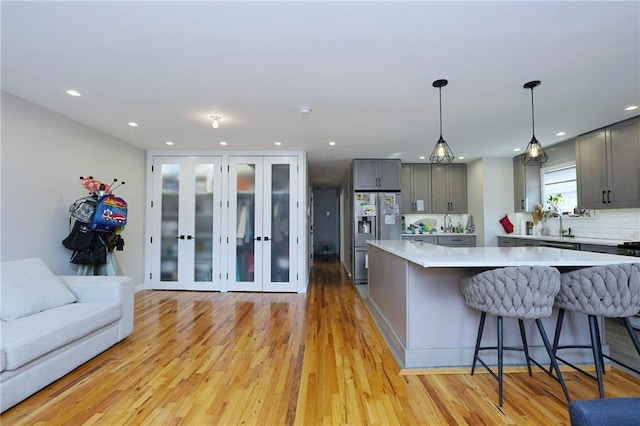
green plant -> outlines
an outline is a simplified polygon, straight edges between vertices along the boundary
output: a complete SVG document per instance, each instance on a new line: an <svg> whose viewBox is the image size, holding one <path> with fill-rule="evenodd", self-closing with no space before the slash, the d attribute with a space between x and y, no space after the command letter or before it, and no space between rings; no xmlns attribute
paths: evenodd
<svg viewBox="0 0 640 426"><path fill-rule="evenodd" d="M563 198L562 193L558 193L555 195L549 195L547 202L555 208L557 209Z"/></svg>

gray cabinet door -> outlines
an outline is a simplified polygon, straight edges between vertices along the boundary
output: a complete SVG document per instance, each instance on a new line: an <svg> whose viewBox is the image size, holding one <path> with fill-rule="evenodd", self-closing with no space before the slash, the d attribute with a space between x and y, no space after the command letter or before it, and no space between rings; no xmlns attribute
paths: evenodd
<svg viewBox="0 0 640 426"><path fill-rule="evenodd" d="M448 166L449 168L449 212L454 213L467 213L467 189L466 168L466 164L452 164Z"/></svg>
<svg viewBox="0 0 640 426"><path fill-rule="evenodd" d="M361 160L354 160L353 164L354 184L354 190L374 190L379 189L377 185L378 181L377 160L373 159L363 159Z"/></svg>
<svg viewBox="0 0 640 426"><path fill-rule="evenodd" d="M378 189L382 190L395 191L401 189L400 177L401 173L401 164L400 160L377 160L378 174Z"/></svg>
<svg viewBox="0 0 640 426"><path fill-rule="evenodd" d="M577 177L578 185L578 203L581 208L596 208L600 209L606 207L606 193L608 184L607 173L608 168L607 163L605 130L600 130L581 137L577 139L576 144Z"/></svg>
<svg viewBox="0 0 640 426"><path fill-rule="evenodd" d="M514 158L514 207L516 212L532 212L536 204L541 203L541 188L540 165L534 166L525 166L522 162L523 154Z"/></svg>
<svg viewBox="0 0 640 426"><path fill-rule="evenodd" d="M431 166L428 164L402 164L401 175L402 209L402 213L427 213L431 212Z"/></svg>
<svg viewBox="0 0 640 426"><path fill-rule="evenodd" d="M498 247L516 247L517 243L515 239L507 237L498 237Z"/></svg>
<svg viewBox="0 0 640 426"><path fill-rule="evenodd" d="M635 120L630 122L626 122L613 126L608 129L608 141L610 152L609 185L607 196L611 206L616 208L629 207L636 207L640 206L640 120Z"/></svg>
<svg viewBox="0 0 640 426"><path fill-rule="evenodd" d="M449 213L449 190L448 165L431 165L431 207L433 213Z"/></svg>

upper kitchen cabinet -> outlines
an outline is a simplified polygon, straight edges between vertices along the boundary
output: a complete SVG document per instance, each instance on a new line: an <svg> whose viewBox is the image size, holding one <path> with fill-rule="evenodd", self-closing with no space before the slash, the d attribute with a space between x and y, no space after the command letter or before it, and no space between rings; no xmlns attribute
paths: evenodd
<svg viewBox="0 0 640 426"><path fill-rule="evenodd" d="M532 212L537 203L541 203L541 190L540 165L535 166L531 165L527 166L522 163L523 154L514 158L514 204L515 212Z"/></svg>
<svg viewBox="0 0 640 426"><path fill-rule="evenodd" d="M434 165L431 165L431 191L432 213L467 213L467 191L466 164Z"/></svg>
<svg viewBox="0 0 640 426"><path fill-rule="evenodd" d="M635 118L614 125L579 137L576 142L577 179L578 183L578 203L581 208L591 208L595 209L640 207L640 140L640 118Z"/></svg>
<svg viewBox="0 0 640 426"><path fill-rule="evenodd" d="M431 164L402 164L401 186L402 196L402 213L418 213L431 211L431 197L430 193L431 187Z"/></svg>
<svg viewBox="0 0 640 426"><path fill-rule="evenodd" d="M398 159L357 159L353 161L353 173L354 191L367 190L384 190L397 191L401 190L400 178L401 174L401 161Z"/></svg>

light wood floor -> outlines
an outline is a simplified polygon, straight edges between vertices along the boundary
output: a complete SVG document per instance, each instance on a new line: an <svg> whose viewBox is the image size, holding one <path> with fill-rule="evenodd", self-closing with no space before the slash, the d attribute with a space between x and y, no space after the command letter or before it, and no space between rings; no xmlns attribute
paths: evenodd
<svg viewBox="0 0 640 426"><path fill-rule="evenodd" d="M33 424L98 424L102 425L153 424L233 425L238 424L275 425L289 424L308 425L376 424L431 425L469 424L474 425L512 424L517 425L568 424L567 406L558 383L543 373L512 373L505 376L505 399L503 408L497 407L497 384L489 374L438 374L400 375L400 369L374 324L359 294L336 263L316 263L308 294L268 294L144 291L136 294L134 333L125 340L0 416L3 425ZM605 392L607 397L640 396L640 379L613 368L606 375ZM597 397L597 384L577 373L566 372L564 376L573 399L592 399Z"/></svg>

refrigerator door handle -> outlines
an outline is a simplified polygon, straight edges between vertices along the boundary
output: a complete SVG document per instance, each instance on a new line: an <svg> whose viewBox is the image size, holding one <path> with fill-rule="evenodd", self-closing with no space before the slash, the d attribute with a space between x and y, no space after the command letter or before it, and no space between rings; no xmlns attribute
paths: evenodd
<svg viewBox="0 0 640 426"><path fill-rule="evenodd" d="M367 269L368 269L368 253L369 252L365 253L365 261L364 268Z"/></svg>

